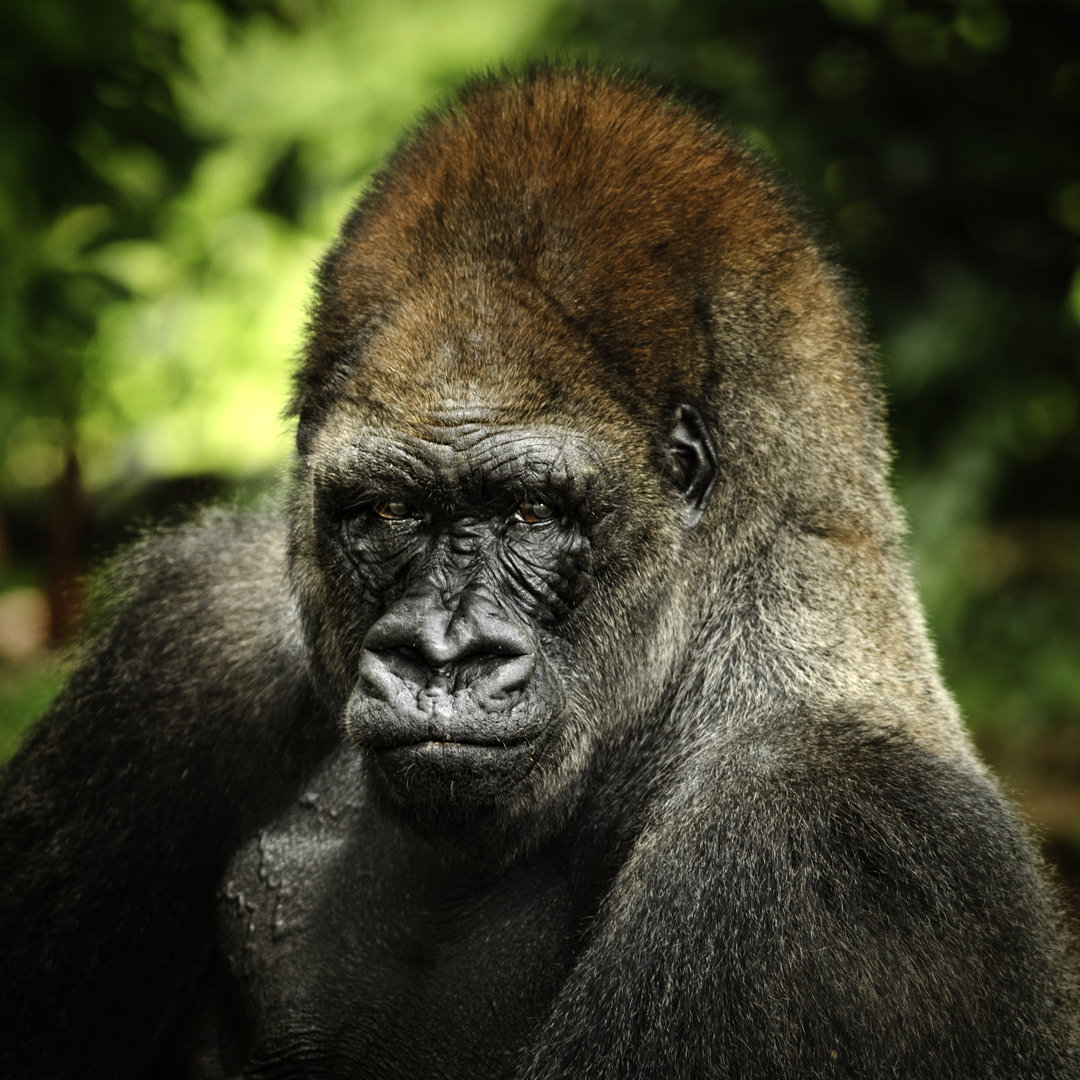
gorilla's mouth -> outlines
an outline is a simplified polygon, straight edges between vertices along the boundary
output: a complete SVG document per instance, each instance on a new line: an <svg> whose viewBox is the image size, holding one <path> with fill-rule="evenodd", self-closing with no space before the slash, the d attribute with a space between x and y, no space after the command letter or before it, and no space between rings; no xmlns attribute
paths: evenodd
<svg viewBox="0 0 1080 1080"><path fill-rule="evenodd" d="M484 740L473 738L461 738L447 735L413 739L370 742L366 744L367 749L381 755L399 752L412 752L433 755L456 755L460 756L483 752L510 754L532 751L537 741L531 738Z"/></svg>
<svg viewBox="0 0 1080 1080"><path fill-rule="evenodd" d="M532 752L534 747L533 740L522 740L518 742L480 742L472 740L458 740L446 738L389 744L379 747L369 747L373 752L381 756L397 754L409 754L426 755L434 758L441 755L448 758L463 757L481 754L489 754L496 758L500 755L512 755Z"/></svg>
<svg viewBox="0 0 1080 1080"><path fill-rule="evenodd" d="M448 701L437 711L417 707L415 701L397 699L392 702L357 692L349 701L344 716L346 734L356 744L378 752L425 748L434 753L448 749L464 752L486 749L494 751L516 752L534 745L543 738L553 718L549 711L537 709L535 703L526 698L495 708L464 695Z"/></svg>

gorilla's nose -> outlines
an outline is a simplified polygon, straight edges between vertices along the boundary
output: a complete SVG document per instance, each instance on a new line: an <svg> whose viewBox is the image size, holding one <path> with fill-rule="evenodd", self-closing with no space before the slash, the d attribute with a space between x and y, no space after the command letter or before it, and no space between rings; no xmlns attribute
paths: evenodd
<svg viewBox="0 0 1080 1080"><path fill-rule="evenodd" d="M432 717L449 716L464 694L475 708L496 709L510 705L526 688L536 667L536 650L530 633L492 604L467 592L451 604L432 596L408 597L397 603L373 625L366 636L360 674L376 695L399 706L406 695L419 711Z"/></svg>

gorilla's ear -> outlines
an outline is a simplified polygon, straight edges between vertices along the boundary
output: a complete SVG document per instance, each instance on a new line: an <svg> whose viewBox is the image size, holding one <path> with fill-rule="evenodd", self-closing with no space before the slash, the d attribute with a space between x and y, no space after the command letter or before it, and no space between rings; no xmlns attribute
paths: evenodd
<svg viewBox="0 0 1080 1080"><path fill-rule="evenodd" d="M672 480L685 500L684 517L688 527L695 526L700 520L708 503L716 475L716 450L711 436L700 414L691 406L682 403L676 409L668 445Z"/></svg>

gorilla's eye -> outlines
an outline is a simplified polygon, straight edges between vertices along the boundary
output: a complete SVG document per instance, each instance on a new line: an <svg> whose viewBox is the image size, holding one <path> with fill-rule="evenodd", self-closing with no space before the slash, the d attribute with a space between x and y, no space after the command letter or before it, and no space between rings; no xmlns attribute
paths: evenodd
<svg viewBox="0 0 1080 1080"><path fill-rule="evenodd" d="M527 502L519 504L514 515L517 519L527 524L540 524L554 519L557 515L555 508L542 502Z"/></svg>
<svg viewBox="0 0 1080 1080"><path fill-rule="evenodd" d="M380 518L391 521L397 521L416 516L416 510L411 506L403 501L387 500L372 504L372 511Z"/></svg>

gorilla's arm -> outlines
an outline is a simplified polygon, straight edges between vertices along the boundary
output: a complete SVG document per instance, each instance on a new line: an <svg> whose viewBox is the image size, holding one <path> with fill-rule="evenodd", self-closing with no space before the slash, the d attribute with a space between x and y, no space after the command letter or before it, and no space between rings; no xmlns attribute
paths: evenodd
<svg viewBox="0 0 1080 1080"><path fill-rule="evenodd" d="M1027 841L991 783L909 741L840 721L801 720L775 729L750 731L689 771L622 871L599 922L597 934L573 973L520 1075L524 1078L662 1076L789 1080L934 1076L947 1080L1064 1080L1071 1076L1078 1033L1063 998L1071 984L1050 899L1035 867Z"/></svg>
<svg viewBox="0 0 1080 1080"><path fill-rule="evenodd" d="M113 609L59 699L8 768L0 788L0 920L3 940L0 980L0 1075L25 1077L77 1075L91 1065L104 1076L145 1075L209 955L213 893L223 861L239 835L287 795L328 742L331 729L313 706L284 575L284 529L278 518L214 513L204 521L140 546L108 584Z"/></svg>

